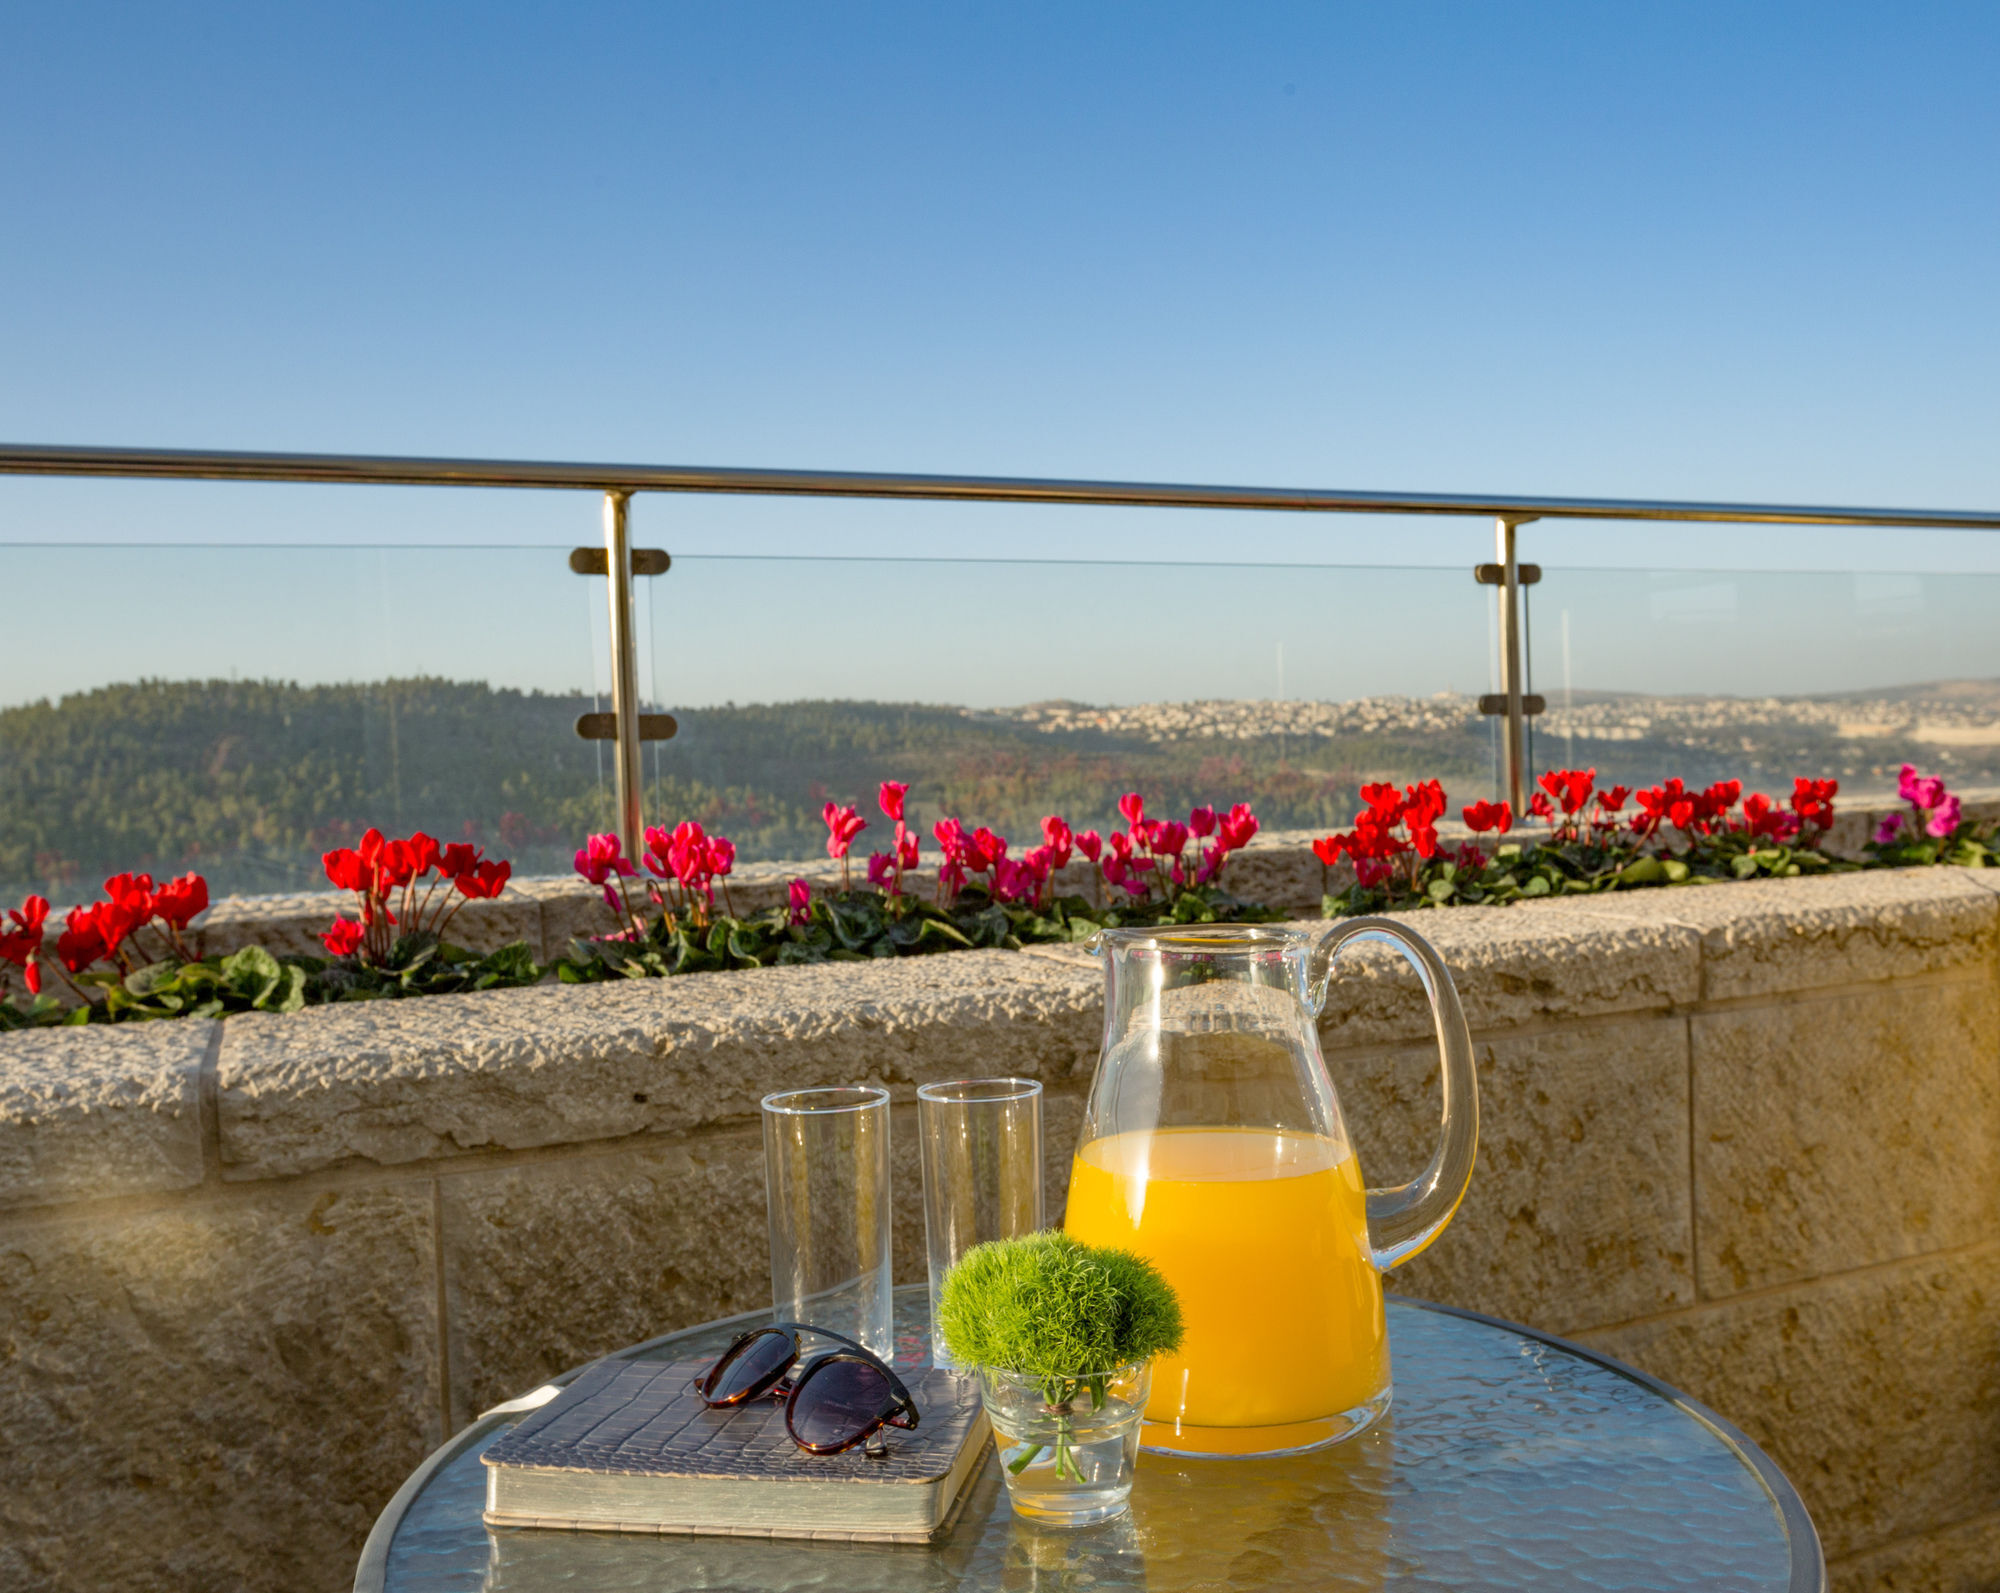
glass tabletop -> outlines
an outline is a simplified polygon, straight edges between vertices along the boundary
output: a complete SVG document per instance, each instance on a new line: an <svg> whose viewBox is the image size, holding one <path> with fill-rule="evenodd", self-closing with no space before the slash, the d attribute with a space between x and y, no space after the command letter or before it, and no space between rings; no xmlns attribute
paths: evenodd
<svg viewBox="0 0 2000 1593"><path fill-rule="evenodd" d="M1047 1529L1012 1516L991 1450L952 1532L939 1546L861 1545L491 1528L482 1524L484 1445L522 1413L486 1416L432 1456L382 1513L357 1570L356 1593L620 1593L624 1590L839 1589L844 1593L948 1593L988 1589L1203 1591L1289 1588L1619 1590L1701 1589L1823 1593L1826 1581L1817 1537L1792 1487L1754 1444L1715 1414L1642 1373L1515 1325L1391 1296L1389 1318L1395 1393L1390 1415L1362 1437L1325 1451L1267 1460L1191 1461L1142 1455L1129 1516L1090 1529ZM680 1332L619 1353L618 1358L679 1358L718 1349L763 1312ZM927 1292L919 1285L897 1291L898 1363L926 1361Z"/></svg>

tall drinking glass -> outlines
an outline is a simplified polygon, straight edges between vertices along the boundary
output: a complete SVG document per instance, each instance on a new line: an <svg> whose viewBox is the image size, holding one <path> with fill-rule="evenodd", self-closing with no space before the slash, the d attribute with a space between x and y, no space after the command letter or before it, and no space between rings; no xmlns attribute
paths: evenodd
<svg viewBox="0 0 2000 1593"><path fill-rule="evenodd" d="M1029 1079L1000 1078L929 1084L918 1089L918 1114L930 1290L932 1359L940 1367L954 1366L937 1328L936 1307L944 1275L968 1249L982 1242L1034 1232L1044 1225L1042 1161L1042 1085Z"/></svg>
<svg viewBox="0 0 2000 1593"><path fill-rule="evenodd" d="M774 1320L803 1322L845 1334L886 1359L893 1354L889 1093L877 1087L858 1086L779 1092L762 1100Z"/></svg>

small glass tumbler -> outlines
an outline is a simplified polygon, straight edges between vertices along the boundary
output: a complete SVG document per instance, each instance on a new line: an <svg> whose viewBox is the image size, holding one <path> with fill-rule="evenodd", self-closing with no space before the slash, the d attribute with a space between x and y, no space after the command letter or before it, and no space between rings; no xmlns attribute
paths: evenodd
<svg viewBox="0 0 2000 1593"><path fill-rule="evenodd" d="M769 1095L762 1100L774 1320L801 1322L845 1334L887 1360L893 1353L889 1093L874 1086L803 1089Z"/></svg>
<svg viewBox="0 0 2000 1593"><path fill-rule="evenodd" d="M1042 1141L1042 1085L1030 1079L995 1078L928 1084L918 1088L918 1116L931 1309L931 1352L934 1366L955 1368L937 1326L936 1313L943 1277L967 1250L980 1243L1035 1232L1044 1225Z"/></svg>
<svg viewBox="0 0 2000 1593"><path fill-rule="evenodd" d="M1127 1509L1140 1445L1140 1428L1150 1389L1150 1362L1142 1360L1100 1373L1074 1373L1051 1378L980 1368L981 1397L994 1433L1012 1510L1023 1517L1050 1525L1081 1526L1107 1520Z"/></svg>

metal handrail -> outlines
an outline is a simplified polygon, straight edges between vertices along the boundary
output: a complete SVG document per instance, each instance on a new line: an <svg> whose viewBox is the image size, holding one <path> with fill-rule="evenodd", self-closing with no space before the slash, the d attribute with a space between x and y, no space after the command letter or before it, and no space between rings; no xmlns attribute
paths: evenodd
<svg viewBox="0 0 2000 1593"><path fill-rule="evenodd" d="M1639 520L2000 530L2000 512L1785 505L1665 500L1402 493L873 472L822 471L231 451L97 448L0 444L0 474L117 477L810 496L1509 518L1518 524L1533 519Z"/></svg>
<svg viewBox="0 0 2000 1593"><path fill-rule="evenodd" d="M626 501L639 491L1338 513L1490 517L1497 522L1505 787L1517 813L1525 795L1524 727L1526 715L1516 528L1539 519L1860 526L1894 528L2000 530L2000 512L1754 504L1693 501L1422 494L874 472L817 471L232 451L97 448L0 444L0 475L19 475L592 490L604 493L607 577L610 589L613 716L616 722L619 829L627 854L636 857L641 831L636 650L632 634Z"/></svg>

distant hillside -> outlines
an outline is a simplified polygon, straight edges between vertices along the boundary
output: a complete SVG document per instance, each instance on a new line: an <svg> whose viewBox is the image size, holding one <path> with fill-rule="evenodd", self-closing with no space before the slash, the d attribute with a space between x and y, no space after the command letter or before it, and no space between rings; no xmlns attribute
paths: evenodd
<svg viewBox="0 0 2000 1593"><path fill-rule="evenodd" d="M361 685L304 687L276 682L136 682L0 712L0 894L10 902L32 887L72 901L117 869L203 870L218 893L290 891L320 884L318 854L370 826L484 840L526 873L564 873L582 836L611 823L609 758L571 728L592 700L417 678ZM1166 808L1250 799L1270 826L1323 827L1349 820L1363 779L1437 774L1468 787L1488 770L1483 736L1365 735L1307 749L1284 738L1156 743L1090 731L1053 735L1017 721L944 707L850 702L802 702L680 712L681 736L646 752L648 819L696 818L735 837L745 860L818 855L825 839L818 809L829 796L874 810L872 793L883 778L908 780L923 825L946 811L1030 837L1042 813L1061 810L1080 825L1111 822L1120 792L1139 787Z"/></svg>
<svg viewBox="0 0 2000 1593"><path fill-rule="evenodd" d="M10 904L31 887L67 903L119 869L203 870L218 893L296 890L320 885L319 853L374 826L484 841L526 874L566 873L581 837L612 822L608 749L576 739L572 722L595 702L430 678L344 686L142 681L0 712L0 897ZM1113 823L1118 794L1139 788L1162 810L1248 799L1271 828L1345 828L1364 780L1442 778L1456 802L1492 793L1492 729L1469 697L1382 697L1344 702L1218 702L1101 708L1058 702L993 712L878 702L803 702L679 711L681 735L645 751L649 821L695 818L736 838L744 860L821 856L824 801L856 802L882 832L872 795L883 778L907 780L920 827L949 812L1031 843L1041 814L1058 810L1080 826ZM1838 775L1849 793L1889 788L1906 757L1966 785L2000 784L2000 687L1957 682L1829 698L1666 698L1579 692L1535 724L1532 766L1594 765L1607 783L1643 784L1677 773L1695 784L1730 776L1784 794L1793 774Z"/></svg>

